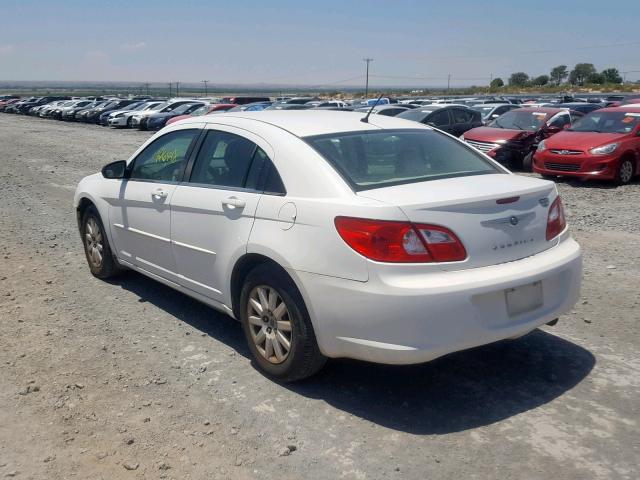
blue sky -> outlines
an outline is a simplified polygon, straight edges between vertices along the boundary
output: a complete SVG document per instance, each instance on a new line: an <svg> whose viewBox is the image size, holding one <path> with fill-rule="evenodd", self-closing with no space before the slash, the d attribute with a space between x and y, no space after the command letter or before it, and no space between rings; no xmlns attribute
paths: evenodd
<svg viewBox="0 0 640 480"><path fill-rule="evenodd" d="M511 0L468 0L444 1L414 0L326 1L254 0L219 1L207 0L59 0L55 1L2 0L0 11L0 80L76 80L167 81L197 82L205 78L213 83L271 83L317 85L360 85L364 74L363 57L373 57L371 85L443 85L450 72L453 85L487 84L490 76L506 76L513 71L525 71L532 75L546 74L553 65L592 62L599 68L615 67L623 71L640 71L639 1L541 0L524 2ZM627 74L630 79L640 78L639 72Z"/></svg>

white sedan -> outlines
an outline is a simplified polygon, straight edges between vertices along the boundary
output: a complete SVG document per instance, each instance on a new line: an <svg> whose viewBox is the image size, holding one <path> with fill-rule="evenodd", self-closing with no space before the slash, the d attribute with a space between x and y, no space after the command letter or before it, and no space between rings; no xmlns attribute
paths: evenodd
<svg viewBox="0 0 640 480"><path fill-rule="evenodd" d="M390 364L410 364L428 361L448 353L522 335L541 325L553 322L577 302L581 280L581 250L567 230L562 203L553 182L514 175L494 161L451 136L421 124L391 117L332 111L267 111L226 113L183 120L165 128L142 145L128 160L111 163L79 183L74 202L90 271L99 278L108 278L123 268L134 269L240 320L256 365L273 378L288 381L304 378L319 370L327 358L346 357Z"/></svg>

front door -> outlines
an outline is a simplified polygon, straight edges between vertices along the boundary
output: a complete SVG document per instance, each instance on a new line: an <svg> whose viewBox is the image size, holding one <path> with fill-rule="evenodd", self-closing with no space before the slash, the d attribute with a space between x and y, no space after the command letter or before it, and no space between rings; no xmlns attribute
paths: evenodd
<svg viewBox="0 0 640 480"><path fill-rule="evenodd" d="M128 178L122 182L117 197L113 199L109 209L109 220L113 241L119 258L150 273L175 281L176 267L171 247L170 236L171 226L170 201L178 182L182 180L189 152L201 130L190 128L170 132L158 138L137 155L128 168Z"/></svg>

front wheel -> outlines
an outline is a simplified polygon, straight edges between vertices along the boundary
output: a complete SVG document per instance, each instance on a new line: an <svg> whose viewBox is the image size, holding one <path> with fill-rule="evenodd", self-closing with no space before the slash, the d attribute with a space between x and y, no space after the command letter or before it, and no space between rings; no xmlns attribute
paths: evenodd
<svg viewBox="0 0 640 480"><path fill-rule="evenodd" d="M533 170L533 152L529 153L523 157L522 163L522 167L523 171L528 172L532 172Z"/></svg>
<svg viewBox="0 0 640 480"><path fill-rule="evenodd" d="M631 182L633 178L634 174L634 164L632 160L627 158L623 158L620 162L618 166L616 177L616 183L619 185L625 185Z"/></svg>
<svg viewBox="0 0 640 480"><path fill-rule="evenodd" d="M96 277L102 279L110 278L120 272L120 268L114 258L99 214L97 210L94 206L90 206L85 211L82 217L80 231L82 238L87 261L91 272Z"/></svg>
<svg viewBox="0 0 640 480"><path fill-rule="evenodd" d="M319 350L309 316L303 300L293 281L283 272L276 268L268 265L262 265L250 272L243 286L240 299L240 317L248 344L255 363L262 372L275 379L287 382L297 381L312 375L322 368L326 359Z"/></svg>

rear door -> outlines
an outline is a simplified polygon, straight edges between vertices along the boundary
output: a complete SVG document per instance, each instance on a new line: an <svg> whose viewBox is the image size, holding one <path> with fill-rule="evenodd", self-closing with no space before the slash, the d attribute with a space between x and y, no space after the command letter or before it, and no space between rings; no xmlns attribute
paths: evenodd
<svg viewBox="0 0 640 480"><path fill-rule="evenodd" d="M246 252L246 247L253 224L257 205L262 194L261 185L263 169L273 151L264 140L243 130L225 126L207 130L194 162L189 166L185 181L177 187L171 200L171 234L173 255L176 259L181 284L201 294L225 304L225 295L228 291L231 270L237 258Z"/></svg>

